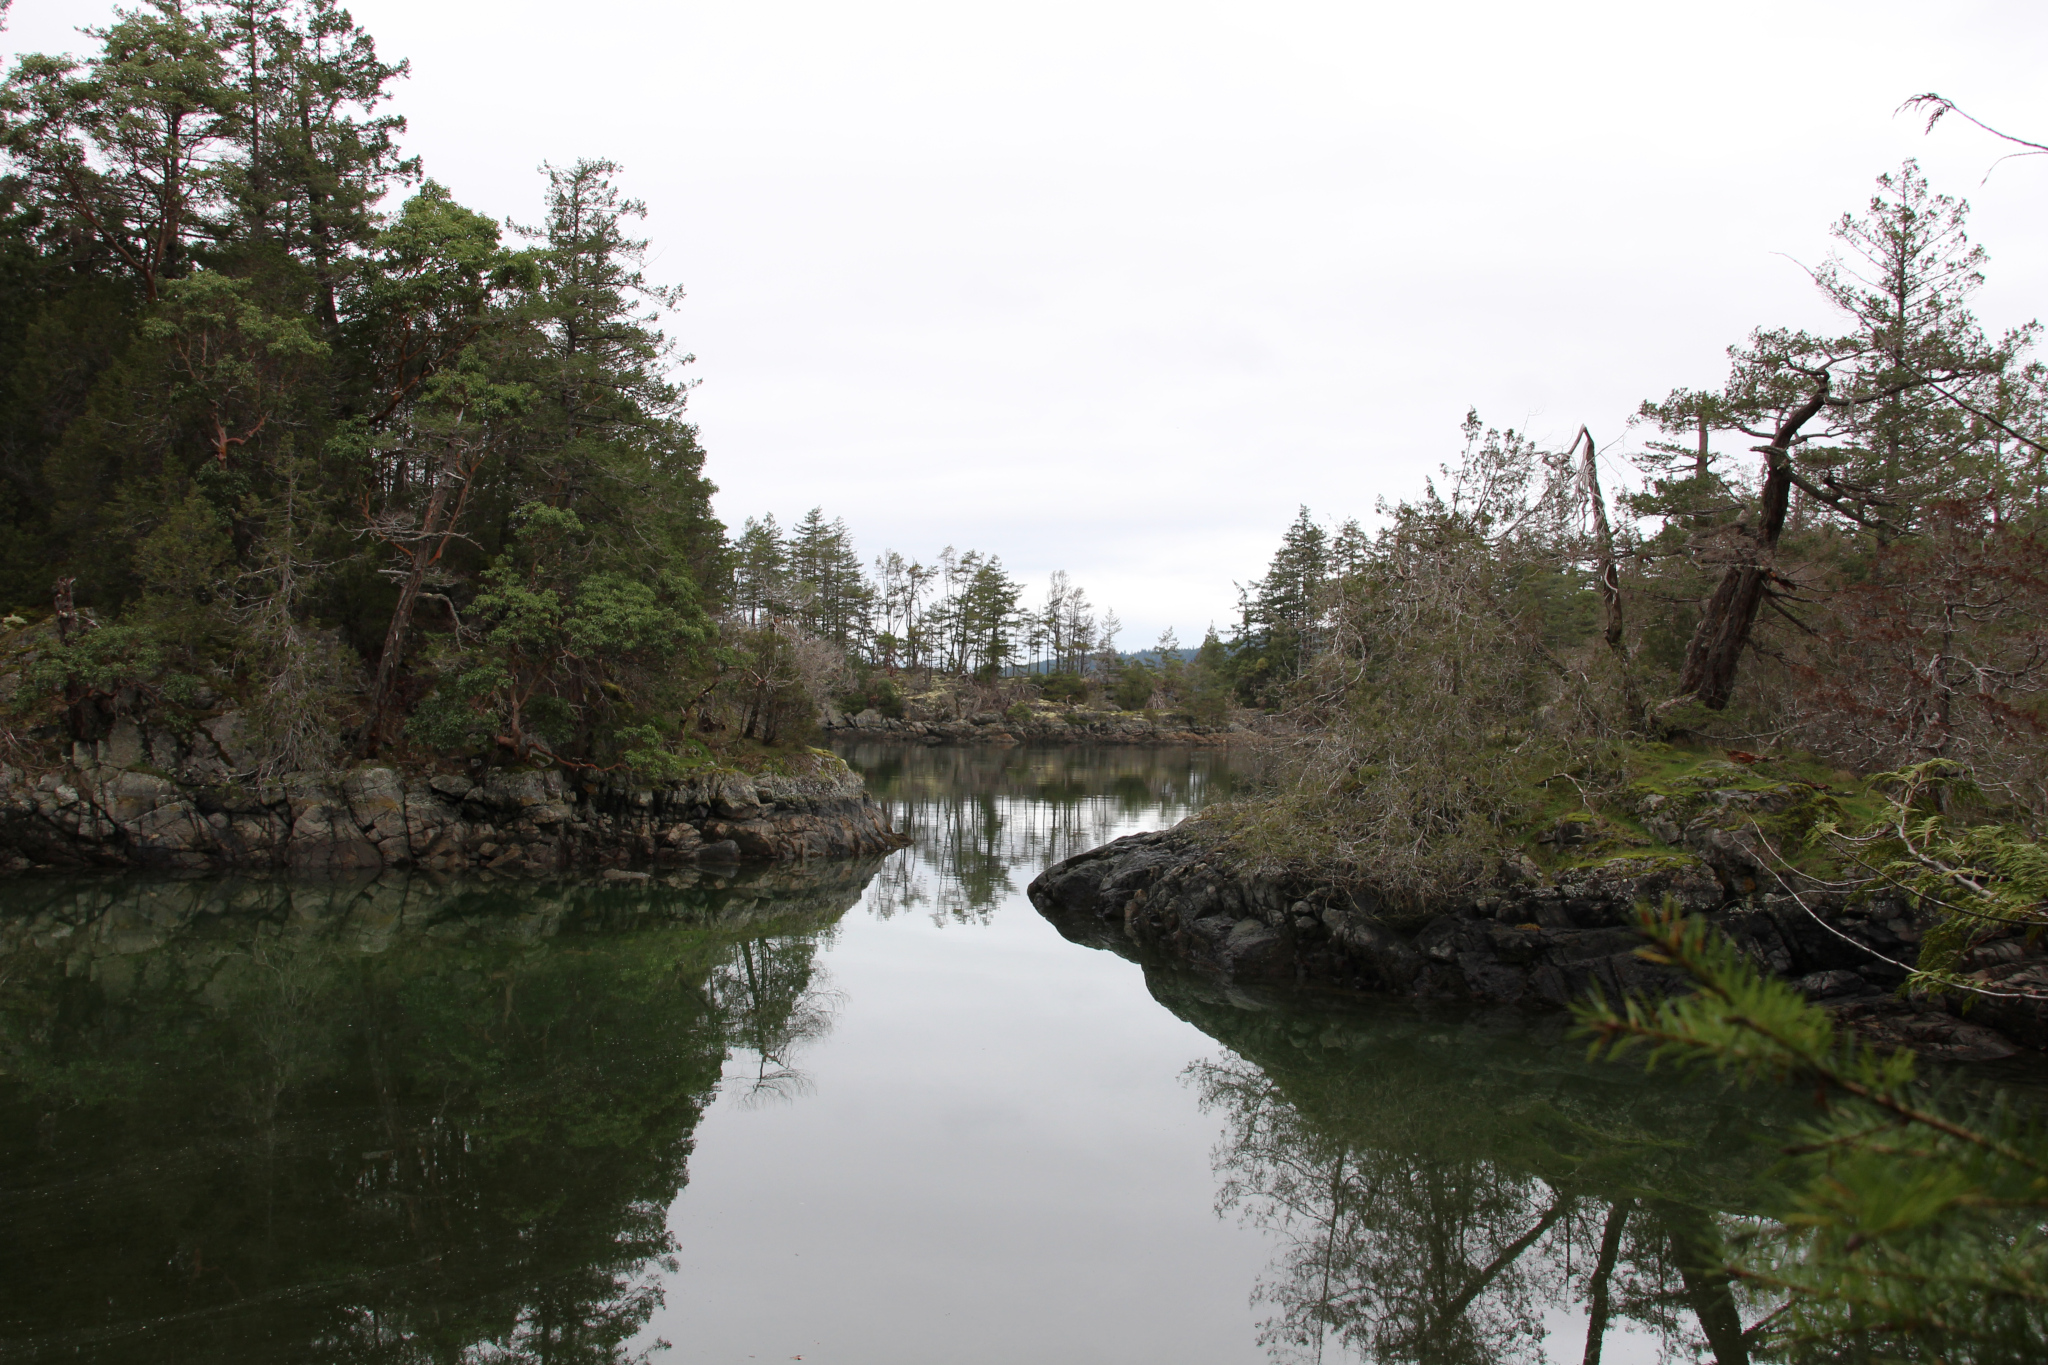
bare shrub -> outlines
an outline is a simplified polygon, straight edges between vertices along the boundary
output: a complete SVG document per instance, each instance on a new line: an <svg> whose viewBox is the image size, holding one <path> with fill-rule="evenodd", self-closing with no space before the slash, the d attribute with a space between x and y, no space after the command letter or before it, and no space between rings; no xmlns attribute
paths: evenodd
<svg viewBox="0 0 2048 1365"><path fill-rule="evenodd" d="M2001 521L1983 504L1949 503L1924 517L1920 534L1878 550L1819 605L1802 636L1780 656L1788 678L1781 697L1787 736L1834 762L1857 770L1896 769L1931 760L1952 761L1982 791L2038 819L2048 814L2048 746L2044 746L2044 705L2048 705L2048 544L2038 532Z"/></svg>
<svg viewBox="0 0 2048 1365"><path fill-rule="evenodd" d="M1479 434L1474 423L1464 461L1418 502L1386 510L1391 519L1352 572L1328 585L1326 642L1298 681L1293 715L1303 736L1283 754L1279 777L1265 796L1219 809L1211 818L1235 857L1259 865L1309 865L1366 887L1391 906L1419 905L1428 897L1493 880L1511 827L1525 819L1539 780L1599 745L1612 729L1620 690L1590 665L1606 653L1590 643L1597 630L1584 585L1571 569L1575 550L1566 473L1511 432Z"/></svg>

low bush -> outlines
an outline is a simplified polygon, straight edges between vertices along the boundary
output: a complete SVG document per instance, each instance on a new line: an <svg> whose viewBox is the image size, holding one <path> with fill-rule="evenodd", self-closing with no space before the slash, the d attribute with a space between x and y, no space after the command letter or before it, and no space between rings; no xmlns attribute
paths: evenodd
<svg viewBox="0 0 2048 1365"><path fill-rule="evenodd" d="M1041 696L1046 700L1062 703L1084 702L1088 696L1088 687L1084 679L1074 673L1051 673L1043 677L1039 684Z"/></svg>

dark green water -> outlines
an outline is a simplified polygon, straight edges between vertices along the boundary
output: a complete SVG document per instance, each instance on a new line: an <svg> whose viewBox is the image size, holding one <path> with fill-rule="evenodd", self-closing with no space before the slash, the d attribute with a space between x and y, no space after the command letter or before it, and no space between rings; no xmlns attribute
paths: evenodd
<svg viewBox="0 0 2048 1365"><path fill-rule="evenodd" d="M992 751L869 747L847 751L917 844L885 860L633 887L384 878L359 884L113 879L9 881L0 896L0 1360L112 1362L1027 1361L1583 1360L1596 1301L1605 1361L1745 1359L1739 1331L1762 1311L1694 1267L1716 1223L1743 1218L1775 1118L1735 1096L1590 1065L1553 1030L1510 1019L1227 991L1065 943L1028 907L1022 888L1048 860L1178 816L1233 783L1228 759L1179 751Z"/></svg>

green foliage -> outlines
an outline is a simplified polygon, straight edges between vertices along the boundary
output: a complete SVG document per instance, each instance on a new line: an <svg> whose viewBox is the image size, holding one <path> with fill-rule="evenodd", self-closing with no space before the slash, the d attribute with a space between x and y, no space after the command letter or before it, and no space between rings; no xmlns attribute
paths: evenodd
<svg viewBox="0 0 2048 1365"><path fill-rule="evenodd" d="M1044 699L1058 703L1073 703L1086 701L1088 694L1087 682L1077 674L1056 672L1045 675L1038 680L1040 694Z"/></svg>
<svg viewBox="0 0 2048 1365"><path fill-rule="evenodd" d="M612 735L612 743L620 749L625 767L638 778L653 784L678 780L705 766L709 760L708 751L700 741L685 740L686 753L678 754L664 744L662 735L651 725L619 727Z"/></svg>
<svg viewBox="0 0 2048 1365"><path fill-rule="evenodd" d="M511 680L501 669L489 665L459 669L443 674L430 696L424 700L407 721L407 733L430 748L444 752L483 750L494 735L497 716L494 701Z"/></svg>
<svg viewBox="0 0 2048 1365"><path fill-rule="evenodd" d="M1541 777L1571 767L1602 741L1596 712L1590 736L1578 724L1593 707L1549 644L1531 583L1555 578L1562 534L1558 486L1541 454L1517 433L1486 430L1474 415L1465 423L1465 454L1416 500L1389 509L1389 525L1355 550L1348 578L1327 585L1327 607L1317 618L1325 643L1297 684L1295 717L1316 739L1295 749L1272 799L1220 809L1214 817L1240 859L1257 864L1312 865L1370 887L1390 904L1417 908L1456 889L1486 884L1497 876L1500 851L1526 817ZM1214 653L1206 641L1195 671L1212 670ZM1242 658L1231 658L1243 694Z"/></svg>
<svg viewBox="0 0 2048 1365"><path fill-rule="evenodd" d="M761 600L781 604L807 632L844 650L858 645L870 605L870 592L854 550L850 532L843 520L824 521L821 508L814 507L795 525L785 544L774 551L743 541L740 556L751 577L760 575L778 552L781 559L779 580L770 569ZM766 526L749 529L757 536L773 527L772 518Z"/></svg>
<svg viewBox="0 0 2048 1365"><path fill-rule="evenodd" d="M125 692L162 697L188 703L201 685L198 677L174 669L162 638L144 627L118 624L80 632L65 644L54 644L39 653L25 668L22 702L44 697L58 698L75 707L92 703L110 703Z"/></svg>
<svg viewBox="0 0 2048 1365"><path fill-rule="evenodd" d="M232 601L231 577L235 558L231 522L198 487L179 499L167 498L150 519L157 524L135 543L132 564L142 586L138 614L163 638L175 641L188 657L230 637L234 630L225 610Z"/></svg>
<svg viewBox="0 0 2048 1365"><path fill-rule="evenodd" d="M1187 708L1197 724L1216 726L1226 721L1233 698L1232 683L1233 661L1228 649L1211 626L1186 673L1184 684Z"/></svg>
<svg viewBox="0 0 2048 1365"><path fill-rule="evenodd" d="M1142 663L1132 663L1123 669L1111 686L1111 696L1120 709L1129 711L1144 708L1159 684L1157 676Z"/></svg>
<svg viewBox="0 0 2048 1365"><path fill-rule="evenodd" d="M382 107L402 74L332 0L247 4L197 0L120 13L84 59L27 55L0 88L0 341L10 378L0 390L0 453L11 473L0 495L0 578L20 603L44 599L61 574L100 621L149 631L171 670L213 670L222 690L250 701L273 766L329 762L344 720L369 712L362 753L399 734L471 747L494 735L610 764L624 743L611 732L677 713L709 672L724 553L675 351L654 322L680 295L643 274L646 245L624 229L642 212L604 160L547 169L544 223L509 250L494 219L465 208L430 179L388 213L378 203L419 168L397 148L404 122ZM405 728L402 712L424 695L428 712Z"/></svg>
<svg viewBox="0 0 2048 1365"><path fill-rule="evenodd" d="M484 572L481 590L472 604L475 643L463 654L485 662L461 671L452 701L437 714L453 718L466 709L502 732L522 757L540 740L556 745L575 732L577 717L611 710L611 696L636 669L657 669L697 633L684 611L648 583L613 570L590 571L586 527L574 511L535 504L523 509L511 552ZM452 721L436 721L437 733L451 733Z"/></svg>
<svg viewBox="0 0 2048 1365"><path fill-rule="evenodd" d="M1829 1015L1783 982L1763 976L1732 942L1670 907L1642 913L1646 960L1684 973L1693 991L1654 1002L1597 1000L1575 1010L1597 1056L1642 1055L1647 1066L1707 1067L1749 1083L1811 1087L1823 1105L1792 1147L1775 1226L1728 1248L1730 1270L1784 1300L1767 1330L1782 1346L1797 1351L1853 1349L1883 1359L2002 1360L2038 1358L2048 1347L2048 1244L2040 1230L2048 1206L2048 1135L2037 1116L2004 1099L1970 1111L1946 1105L1918 1080L1910 1053L1881 1055L1843 1035Z"/></svg>
<svg viewBox="0 0 2048 1365"><path fill-rule="evenodd" d="M707 727L736 729L740 738L771 745L802 743L815 730L826 665L837 663L827 648L821 658L817 642L807 641L782 628L771 618L759 628L734 632L719 680L718 697L723 718L716 720L707 712Z"/></svg>
<svg viewBox="0 0 2048 1365"><path fill-rule="evenodd" d="M905 699L901 689L894 680L870 670L856 685L839 693L835 700L841 710L853 714L872 709L887 719L901 720L905 713Z"/></svg>
<svg viewBox="0 0 2048 1365"><path fill-rule="evenodd" d="M1240 621L1235 653L1239 689L1246 704L1259 705L1278 701L1320 645L1325 582L1330 570L1329 536L1302 505L1294 522L1286 530L1264 577L1240 588Z"/></svg>
<svg viewBox="0 0 2048 1365"><path fill-rule="evenodd" d="M1838 817L1819 821L1808 836L1809 847L1829 852L1864 875L1858 878L1865 889L1902 892L1921 909L1933 912L1934 925L1924 933L1910 987L1977 994L1985 988L1956 969L1961 955L1987 938L2017 931L2037 935L2048 922L2048 852L2027 827L1982 818L1982 795L1961 763L1937 759L1871 777L1871 785L1882 797L1882 809L1851 834Z"/></svg>

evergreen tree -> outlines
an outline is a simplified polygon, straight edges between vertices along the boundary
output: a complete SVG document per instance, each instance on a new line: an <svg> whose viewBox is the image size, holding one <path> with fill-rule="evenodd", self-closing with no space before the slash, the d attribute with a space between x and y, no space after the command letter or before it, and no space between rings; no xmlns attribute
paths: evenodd
<svg viewBox="0 0 2048 1365"><path fill-rule="evenodd" d="M218 14L175 0L153 0L148 8L121 13L116 25L86 30L101 50L85 62L33 53L21 59L0 97L7 149L33 197L67 234L88 240L105 265L125 275L153 303L165 283L190 269L195 247L224 235L222 169L236 129L239 99L229 83Z"/></svg>
<svg viewBox="0 0 2048 1365"><path fill-rule="evenodd" d="M1304 505L1286 531L1264 577L1240 589L1240 631L1234 658L1240 669L1240 690L1248 702L1270 704L1286 684L1296 677L1318 646L1318 623L1325 583L1330 571L1330 544L1327 532L1314 521Z"/></svg>
<svg viewBox="0 0 2048 1365"><path fill-rule="evenodd" d="M1764 442L1761 478L1743 500L1751 507L1693 552L1718 573L1688 644L1677 688L1681 697L1714 712L1726 708L1760 614L1777 596L1784 537L1811 522L1831 524L1857 546L1880 546L1911 531L1948 501L2002 497L2033 482L2013 461L2012 431L2038 421L2038 381L2021 361L2034 329L2020 328L1994 345L1984 337L1967 308L1985 257L1963 232L1967 205L1933 193L1910 161L1896 174L1884 176L1864 218L1845 215L1833 232L1849 253L1816 271L1816 283L1849 325L1845 333L1828 337L1787 329L1762 329L1730 353L1733 363L1725 390L1709 397L1681 390L1642 411L1669 433L1699 426L1702 452L1715 424ZM1714 494L1702 454L1696 493ZM1659 510L1683 516L1695 509L1666 503Z"/></svg>
<svg viewBox="0 0 2048 1365"><path fill-rule="evenodd" d="M567 718L544 739L561 756L592 762L642 730L705 664L706 620L728 569L675 352L656 324L681 296L644 278L645 244L624 229L643 209L617 189L617 166L598 160L548 170L544 220L521 250L431 180L389 213L385 193L418 173L396 142L405 125L384 107L403 73L332 0L157 0L97 30L88 58L24 56L0 90L0 334L9 381L1 395L0 590L29 605L61 577L87 619L108 623L88 692L121 707L164 703L176 678L201 678L246 700L279 762L314 763L351 710L364 754L398 739L404 714L428 699L415 731L531 750L535 705ZM104 724L112 712L98 703L69 709L75 728ZM83 676L58 659L51 676Z"/></svg>
<svg viewBox="0 0 2048 1365"><path fill-rule="evenodd" d="M781 610L785 601L787 560L779 525L771 512L760 519L747 518L733 550L733 581L732 604L751 627L760 624L763 616Z"/></svg>
<svg viewBox="0 0 2048 1365"><path fill-rule="evenodd" d="M798 619L806 631L844 651L863 651L869 632L869 617L874 594L864 578L850 532L842 518L827 522L816 506L791 531L787 551L791 576L799 595Z"/></svg>

